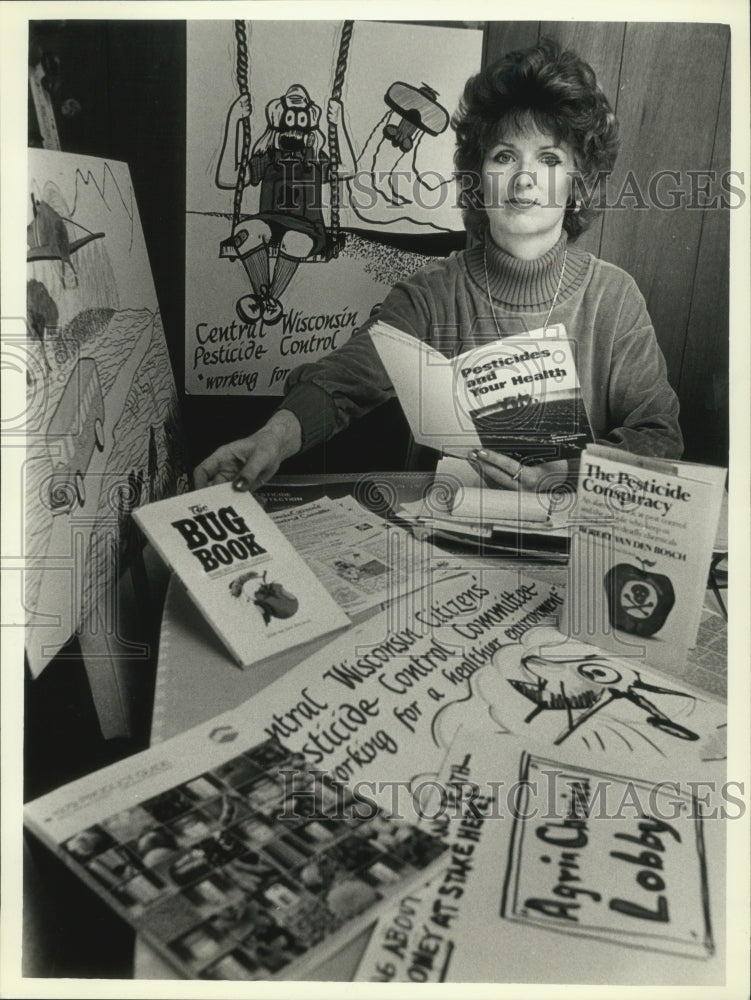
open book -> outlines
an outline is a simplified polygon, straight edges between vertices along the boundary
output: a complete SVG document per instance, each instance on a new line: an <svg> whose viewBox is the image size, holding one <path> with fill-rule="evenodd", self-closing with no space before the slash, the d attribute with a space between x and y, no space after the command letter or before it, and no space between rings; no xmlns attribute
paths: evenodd
<svg viewBox="0 0 751 1000"><path fill-rule="evenodd" d="M567 338L562 324L478 346L454 358L448 358L429 345L385 323L377 322L369 332L395 389L417 443L463 456L474 448L485 447L529 464L577 455L593 438L580 388L575 362L575 346Z"/></svg>
<svg viewBox="0 0 751 1000"><path fill-rule="evenodd" d="M182 582L193 601L237 661L244 667L351 623L347 615L323 587L318 578L250 493L235 491L229 482L150 504L135 511L133 517L158 552Z"/></svg>
<svg viewBox="0 0 751 1000"><path fill-rule="evenodd" d="M453 541L470 539L489 551L497 550L507 554L527 555L534 558L541 555L556 559L565 557L569 545L568 514L571 497L567 490L550 492L530 492L496 489L483 485L480 476L468 462L452 456L439 459L431 485L423 490L421 498L401 503L400 515L412 523L413 528L440 536L450 535Z"/></svg>

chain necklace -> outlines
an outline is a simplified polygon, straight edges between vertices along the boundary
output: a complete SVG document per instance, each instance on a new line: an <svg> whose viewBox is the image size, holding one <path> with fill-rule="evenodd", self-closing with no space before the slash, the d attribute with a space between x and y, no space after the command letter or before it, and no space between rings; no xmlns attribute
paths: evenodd
<svg viewBox="0 0 751 1000"><path fill-rule="evenodd" d="M486 290L494 322L499 338L503 337L502 336L499 323L496 314L490 289L487 262L487 238L483 245L483 259ZM561 269L554 295L551 305L543 325L543 336L546 334L548 325L560 291L565 270L567 255L567 246L564 250Z"/></svg>

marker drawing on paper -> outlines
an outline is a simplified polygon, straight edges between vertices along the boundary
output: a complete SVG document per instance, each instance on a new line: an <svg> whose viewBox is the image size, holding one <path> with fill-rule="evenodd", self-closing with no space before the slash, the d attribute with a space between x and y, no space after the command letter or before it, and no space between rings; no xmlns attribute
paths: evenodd
<svg viewBox="0 0 751 1000"><path fill-rule="evenodd" d="M176 393L147 256L127 167L123 164L35 149L29 156L30 216L27 231L27 397L42 401L33 433L29 435L25 473L25 601L27 609L27 657L34 677L77 631L93 627L99 616L112 617L113 609L102 605L114 578L126 568L136 552L127 514L141 503L185 490L187 482Z"/></svg>

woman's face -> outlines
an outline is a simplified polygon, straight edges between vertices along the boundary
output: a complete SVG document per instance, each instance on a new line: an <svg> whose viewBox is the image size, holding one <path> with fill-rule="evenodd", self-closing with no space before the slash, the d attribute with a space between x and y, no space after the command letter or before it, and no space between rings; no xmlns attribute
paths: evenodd
<svg viewBox="0 0 751 1000"><path fill-rule="evenodd" d="M532 257L542 255L556 243L560 235L565 211L571 190L571 176L576 169L573 151L567 143L556 144L555 138L539 131L531 120L522 130L509 130L487 151L482 168L484 202L492 238L503 249L517 256Z"/></svg>

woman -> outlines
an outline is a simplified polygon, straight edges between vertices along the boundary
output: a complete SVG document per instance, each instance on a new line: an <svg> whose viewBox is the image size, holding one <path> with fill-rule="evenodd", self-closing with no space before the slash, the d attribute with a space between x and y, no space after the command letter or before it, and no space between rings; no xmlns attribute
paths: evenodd
<svg viewBox="0 0 751 1000"><path fill-rule="evenodd" d="M570 244L588 225L587 195L614 164L617 148L617 122L591 68L574 54L548 42L507 55L469 80L453 124L457 139L456 161L460 202L471 239L469 249L426 267L393 288L378 311L377 318L446 350L445 329L456 329L459 338L450 347L455 353L498 339L562 323L574 347L579 379L596 439L643 455L679 457L682 449L677 400L667 381L666 368L642 297L631 276ZM283 405L256 434L218 449L195 470L196 487L232 479L237 489L252 489L275 473L281 461L325 439L394 394L368 333L369 321L345 346L315 364L300 366L289 375ZM565 460L528 466L495 452L476 452L477 467L486 482L505 489L535 489L571 472Z"/></svg>

